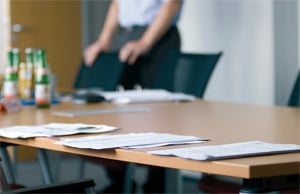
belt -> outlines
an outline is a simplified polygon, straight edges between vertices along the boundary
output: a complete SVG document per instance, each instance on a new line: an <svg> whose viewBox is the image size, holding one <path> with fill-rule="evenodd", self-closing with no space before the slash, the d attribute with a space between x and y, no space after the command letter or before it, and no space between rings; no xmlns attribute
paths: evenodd
<svg viewBox="0 0 300 194"><path fill-rule="evenodd" d="M120 29L124 31L131 32L131 31L141 29L142 30L148 28L148 26L124 26L126 27L121 26ZM176 25L171 25L173 26L170 26L169 30L176 29L177 28Z"/></svg>
<svg viewBox="0 0 300 194"><path fill-rule="evenodd" d="M149 26L127 26L125 27L120 27L121 30L125 31L130 32L134 30L141 29L145 29Z"/></svg>

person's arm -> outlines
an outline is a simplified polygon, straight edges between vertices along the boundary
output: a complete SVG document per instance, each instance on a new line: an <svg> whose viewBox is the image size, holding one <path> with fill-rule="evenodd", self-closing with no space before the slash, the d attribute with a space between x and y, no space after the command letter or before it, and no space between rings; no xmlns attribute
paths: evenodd
<svg viewBox="0 0 300 194"><path fill-rule="evenodd" d="M146 53L153 45L156 41L160 39L163 35L169 28L174 17L178 11L180 7L180 0L171 0L162 4L162 5L158 13L153 22L144 33L142 37L139 40L135 41L131 41L126 44L121 48L120 53L120 60L124 62L128 62L129 64L133 64L140 55Z"/></svg>
<svg viewBox="0 0 300 194"><path fill-rule="evenodd" d="M112 1L109 8L108 13L105 20L103 28L98 38L95 42L85 49L83 56L85 64L89 66L93 63L97 56L99 54L104 51L104 52L109 50L110 43L114 32L118 25L118 5L117 0L112 0Z"/></svg>

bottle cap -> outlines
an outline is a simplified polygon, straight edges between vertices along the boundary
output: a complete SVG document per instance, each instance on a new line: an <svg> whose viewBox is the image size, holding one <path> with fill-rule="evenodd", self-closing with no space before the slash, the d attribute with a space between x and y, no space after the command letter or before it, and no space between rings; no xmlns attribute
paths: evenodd
<svg viewBox="0 0 300 194"><path fill-rule="evenodd" d="M10 50L14 53L20 53L20 49L18 48L13 48Z"/></svg>
<svg viewBox="0 0 300 194"><path fill-rule="evenodd" d="M43 49L38 49L37 52L38 55L42 55L45 54L45 50Z"/></svg>
<svg viewBox="0 0 300 194"><path fill-rule="evenodd" d="M33 49L31 48L26 48L25 51L26 54L31 53L33 53Z"/></svg>

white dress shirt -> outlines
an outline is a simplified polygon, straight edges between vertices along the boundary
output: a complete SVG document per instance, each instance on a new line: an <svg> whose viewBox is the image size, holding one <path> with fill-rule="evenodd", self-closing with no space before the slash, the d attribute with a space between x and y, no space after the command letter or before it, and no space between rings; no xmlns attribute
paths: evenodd
<svg viewBox="0 0 300 194"><path fill-rule="evenodd" d="M158 12L162 4L168 1L173 1L171 0L118 0L119 15L118 16L120 26L124 27L139 26L146 26L151 24ZM174 18L172 22L172 24L176 24L179 18L181 8Z"/></svg>

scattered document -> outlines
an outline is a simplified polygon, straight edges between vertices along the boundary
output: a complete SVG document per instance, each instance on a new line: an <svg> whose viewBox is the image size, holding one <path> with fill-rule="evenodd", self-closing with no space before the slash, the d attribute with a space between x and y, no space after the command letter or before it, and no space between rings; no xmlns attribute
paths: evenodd
<svg viewBox="0 0 300 194"><path fill-rule="evenodd" d="M71 117L78 116L82 116L100 114L107 114L126 113L132 113L147 112L151 112L151 110L150 108L140 107L123 107L121 108L102 109L95 109L83 110L79 110L73 111L75 110L69 111L56 111L52 112L53 115Z"/></svg>
<svg viewBox="0 0 300 194"><path fill-rule="evenodd" d="M105 149L120 148L129 149L145 147L155 147L165 145L172 145L190 143L200 143L208 140L205 138L190 136L186 136L164 133L128 133L130 134L107 135L95 135L87 137L73 138L60 138L62 139L56 143L61 144L66 146L78 148L93 149L102 150L100 149Z"/></svg>
<svg viewBox="0 0 300 194"><path fill-rule="evenodd" d="M196 100L196 97L191 95L180 93L175 93L169 92L165 90L159 89L154 90L149 89L145 89L143 90L127 90L123 91L107 92L100 91L100 94L105 97L105 99L114 103L139 103L158 102L179 101L191 101Z"/></svg>
<svg viewBox="0 0 300 194"><path fill-rule="evenodd" d="M171 149L152 151L148 152L155 155L170 156L175 156L188 159L197 160L209 160L207 161L216 160L234 158L263 155L283 153L294 152L300 152L300 146L293 144L277 144L269 143L258 141L248 141L250 142L245 142L229 144L208 146L202 146L183 148L175 149Z"/></svg>
<svg viewBox="0 0 300 194"><path fill-rule="evenodd" d="M0 136L2 136L8 138L22 138L43 137L48 137L57 136L70 135L82 133L100 133L113 131L118 129L118 128L106 125L94 125L78 123L73 124L57 123L52 123L44 125L24 126L16 126L5 128L0 128Z"/></svg>

